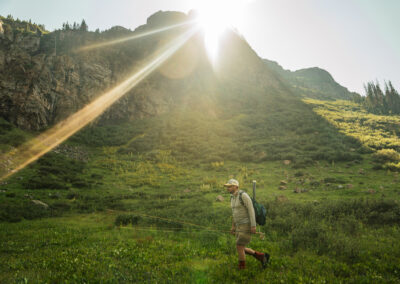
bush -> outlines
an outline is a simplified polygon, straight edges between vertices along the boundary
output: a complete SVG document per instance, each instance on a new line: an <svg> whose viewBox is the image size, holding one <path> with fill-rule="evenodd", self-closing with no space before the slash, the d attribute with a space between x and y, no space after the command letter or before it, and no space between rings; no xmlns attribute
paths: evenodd
<svg viewBox="0 0 400 284"><path fill-rule="evenodd" d="M292 248L295 252L299 249L315 249L318 254L323 254L329 252L329 247L331 242L329 238L329 231L327 227L321 222L312 221L314 222L305 223L301 226L297 227L291 234L291 240Z"/></svg>
<svg viewBox="0 0 400 284"><path fill-rule="evenodd" d="M385 163L392 162L400 162L400 153L392 149L381 149L383 150L378 150L377 152L373 154L373 158L375 162L383 164Z"/></svg>
<svg viewBox="0 0 400 284"><path fill-rule="evenodd" d="M135 225L139 222L140 218L140 216L138 216L130 214L121 214L116 217L115 222L114 222L116 226L125 226L131 224L131 225Z"/></svg>
<svg viewBox="0 0 400 284"><path fill-rule="evenodd" d="M323 181L325 183L333 183L342 184L346 183L346 181L342 179L333 177L326 177L328 178L324 178Z"/></svg>
<svg viewBox="0 0 400 284"><path fill-rule="evenodd" d="M383 166L384 169L388 169L392 171L396 171L399 172L400 170L400 162L398 163L388 163Z"/></svg>
<svg viewBox="0 0 400 284"><path fill-rule="evenodd" d="M87 184L81 184L79 176L83 171L85 164L84 162L70 159L60 154L52 153L48 153L34 164L35 171L36 173L31 178L27 179L23 182L23 187L31 189L68 189L71 185L71 183L76 183L80 187L87 186Z"/></svg>

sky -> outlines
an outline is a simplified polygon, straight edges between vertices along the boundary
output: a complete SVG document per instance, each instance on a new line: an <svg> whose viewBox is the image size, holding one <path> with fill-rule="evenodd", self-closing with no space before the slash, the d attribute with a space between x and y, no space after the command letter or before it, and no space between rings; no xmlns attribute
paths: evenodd
<svg viewBox="0 0 400 284"><path fill-rule="evenodd" d="M364 95L363 85L368 82L378 80L383 84L383 80L391 80L397 90L400 90L400 73L397 69L400 65L400 33L394 29L400 26L400 0L239 0L241 5L235 16L236 21L232 23L250 44L260 57L278 62L284 69L293 70L312 67L319 67L329 71L336 81L350 90ZM0 0L0 15L5 16L9 14L22 20L31 20L36 23L45 25L46 29L51 31L62 27L63 22L81 22L84 18L90 30L104 30L117 25L132 29L146 23L147 17L160 10L167 11L181 11L186 13L200 5L211 10L216 7L215 3L220 1L226 3L226 11L231 11L234 0L70 0L66 1L52 0Z"/></svg>

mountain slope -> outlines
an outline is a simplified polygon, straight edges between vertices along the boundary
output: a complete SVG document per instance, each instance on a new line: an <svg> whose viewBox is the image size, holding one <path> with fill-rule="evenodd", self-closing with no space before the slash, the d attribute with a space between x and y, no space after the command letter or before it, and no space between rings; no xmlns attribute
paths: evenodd
<svg viewBox="0 0 400 284"><path fill-rule="evenodd" d="M119 145L121 153L145 154L155 150L172 151L173 155L181 160L217 161L222 160L245 161L257 161L289 159L301 166L309 164L316 160L336 161L341 160L356 160L362 158L349 150L360 146L358 142L341 134L314 113L310 107L303 103L284 76L263 62L245 40L232 31L228 31L220 41L222 53L216 69L210 64L206 54L201 32L189 40L182 49L156 71L129 92L108 110L92 125L74 138L75 142L101 146L101 140L93 141L96 132L103 133L102 127L116 129L112 133L122 133L115 143L113 137L105 138L104 145ZM1 116L21 128L39 130L50 126L71 114L131 73L132 67L138 65L161 45L188 27L184 27L140 39L87 52L75 52L80 46L99 43L126 35L132 35L177 23L191 18L182 13L159 12L149 18L148 23L134 32L116 27L101 34L79 30L63 30L38 36L38 43L33 49L4 37L1 43L1 49L4 56L0 89ZM129 121L138 128L128 127ZM57 40L57 52L52 44ZM146 128L138 127L142 123Z"/></svg>
<svg viewBox="0 0 400 284"><path fill-rule="evenodd" d="M354 96L355 92L349 92L348 89L338 84L326 70L316 67L297 70L293 72L288 70L285 70L276 62L264 59L264 63L284 78L294 89L298 96L319 99L324 99L333 100L340 99L351 100Z"/></svg>

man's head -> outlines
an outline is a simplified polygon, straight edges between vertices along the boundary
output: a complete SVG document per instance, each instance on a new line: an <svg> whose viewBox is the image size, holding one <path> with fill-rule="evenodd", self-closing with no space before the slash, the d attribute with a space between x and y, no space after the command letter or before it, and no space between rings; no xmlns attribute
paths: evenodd
<svg viewBox="0 0 400 284"><path fill-rule="evenodd" d="M237 191L239 187L239 183L238 181L234 179L230 179L225 185L224 183L224 187L226 187L227 191L232 194L236 191Z"/></svg>

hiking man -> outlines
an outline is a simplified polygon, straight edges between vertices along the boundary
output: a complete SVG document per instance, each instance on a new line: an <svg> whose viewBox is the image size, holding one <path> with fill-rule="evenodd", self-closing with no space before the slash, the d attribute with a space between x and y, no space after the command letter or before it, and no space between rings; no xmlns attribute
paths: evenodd
<svg viewBox="0 0 400 284"><path fill-rule="evenodd" d="M248 194L240 190L239 189L239 183L236 179L231 179L224 185L231 196L231 204L233 217L232 222L231 234L235 234L236 238L236 247L238 254L239 262L238 269L246 269L245 260L245 254L251 255L259 261L261 262L263 268L265 268L269 258L269 254L256 251L246 247L249 243L251 239L251 234L256 234L256 225L255 214L252 201Z"/></svg>

